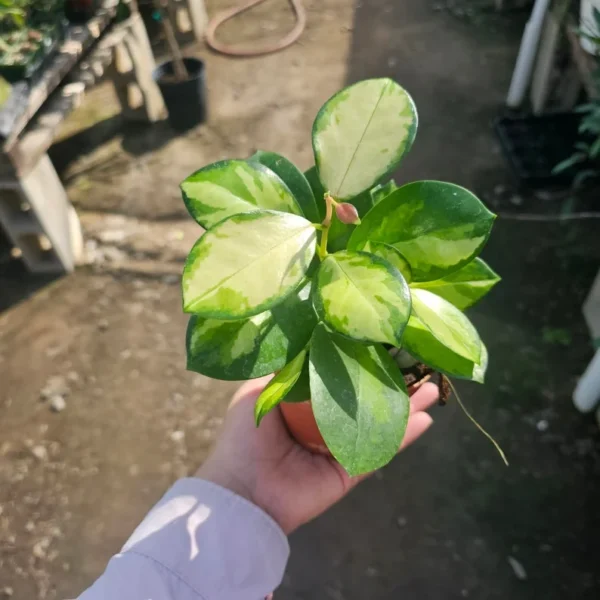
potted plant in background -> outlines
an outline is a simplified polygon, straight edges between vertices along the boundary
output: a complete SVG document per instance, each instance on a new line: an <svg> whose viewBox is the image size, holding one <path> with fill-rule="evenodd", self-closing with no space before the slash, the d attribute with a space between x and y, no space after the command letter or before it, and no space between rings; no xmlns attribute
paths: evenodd
<svg viewBox="0 0 600 600"><path fill-rule="evenodd" d="M593 93L586 102L576 107L575 112L582 115L577 128L578 135L573 146L573 153L567 158L556 165L553 170L554 174L567 174L571 176L572 186L576 189L581 187L590 180L597 180L600 173L600 65L596 62L594 68L590 73L591 82L593 87ZM589 21L586 28L582 23L579 32L582 46L590 53L598 55L600 48L600 10L589 4L589 17L593 22L593 28ZM582 22L584 8L582 4Z"/></svg>
<svg viewBox="0 0 600 600"><path fill-rule="evenodd" d="M487 349L463 310L473 305L499 281L499 277L477 256L488 239L495 216L471 192L454 184L423 180L398 187L393 181L384 182L413 144L417 128L417 110L407 91L388 78L362 81L339 92L320 109L311 131L316 165L305 175L283 156L261 151L246 160L225 160L201 168L180 184L189 213L207 230L191 250L185 265L182 282L184 311L191 314L187 334L188 369L219 379L240 380L276 373L256 402L256 423L279 404L291 433L309 448L330 452L352 476L372 471L390 462L402 442L409 413L409 384L413 389L433 371L447 375L483 383L487 362Z"/></svg>
<svg viewBox="0 0 600 600"><path fill-rule="evenodd" d="M0 74L8 81L13 82L23 79L32 78L41 68L45 60L56 48L64 33L63 23L64 17L64 8L61 0L0 0Z"/></svg>
<svg viewBox="0 0 600 600"><path fill-rule="evenodd" d="M206 117L206 104L204 64L201 60L195 58L183 57L175 35L172 15L167 0L154 0L154 4L163 26L164 33L171 56L171 60L165 62L156 68L153 75L163 97L168 113L169 124L177 131L185 131L205 121Z"/></svg>

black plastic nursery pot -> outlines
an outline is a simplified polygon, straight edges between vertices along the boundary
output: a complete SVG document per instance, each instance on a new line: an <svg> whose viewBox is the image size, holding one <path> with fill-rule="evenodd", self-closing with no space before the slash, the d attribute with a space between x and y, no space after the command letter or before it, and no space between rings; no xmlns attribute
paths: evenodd
<svg viewBox="0 0 600 600"><path fill-rule="evenodd" d="M170 124L175 130L182 131L190 129L206 120L206 103L205 70L203 61L193 58L185 58L184 63L187 70L188 76L185 80L177 80L174 71L173 63L169 61L162 64L154 70L153 76L162 94L169 115L168 119Z"/></svg>
<svg viewBox="0 0 600 600"><path fill-rule="evenodd" d="M90 19L95 14L99 7L99 0L66 0L65 5L65 15L68 20L73 23L84 23Z"/></svg>
<svg viewBox="0 0 600 600"><path fill-rule="evenodd" d="M578 129L583 115L571 112L533 116L504 117L497 120L495 126L502 148L512 171L521 184L534 189L555 186L568 186L581 168L589 168L589 164L584 164L559 173L552 172L555 166L572 155L575 143L581 138Z"/></svg>

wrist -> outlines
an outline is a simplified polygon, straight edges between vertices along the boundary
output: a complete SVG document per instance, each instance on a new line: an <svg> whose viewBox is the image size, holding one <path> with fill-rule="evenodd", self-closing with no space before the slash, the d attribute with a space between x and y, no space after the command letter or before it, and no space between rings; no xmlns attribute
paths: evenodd
<svg viewBox="0 0 600 600"><path fill-rule="evenodd" d="M290 529L283 519L278 518L277 511L273 511L264 503L259 501L252 490L252 485L248 482L247 478L233 472L211 457L195 472L194 477L208 481L226 489L238 495L256 506L274 520L287 536L295 527Z"/></svg>
<svg viewBox="0 0 600 600"><path fill-rule="evenodd" d="M193 476L213 483L231 491L238 495L255 504L249 489L247 485L238 477L230 473L225 469L221 468L217 465L213 465L209 460L198 469Z"/></svg>

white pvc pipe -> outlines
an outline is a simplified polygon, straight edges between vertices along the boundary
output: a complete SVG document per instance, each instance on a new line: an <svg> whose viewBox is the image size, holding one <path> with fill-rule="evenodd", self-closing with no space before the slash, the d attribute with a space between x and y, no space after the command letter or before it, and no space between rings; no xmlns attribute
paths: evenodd
<svg viewBox="0 0 600 600"><path fill-rule="evenodd" d="M573 396L574 403L577 409L584 413L592 411L596 406L600 400L600 350L598 350L579 381L575 389Z"/></svg>
<svg viewBox="0 0 600 600"><path fill-rule="evenodd" d="M516 64L506 102L507 106L511 108L518 108L523 102L530 80L541 35L544 19L549 6L550 0L536 0L531 16L526 26L522 40Z"/></svg>

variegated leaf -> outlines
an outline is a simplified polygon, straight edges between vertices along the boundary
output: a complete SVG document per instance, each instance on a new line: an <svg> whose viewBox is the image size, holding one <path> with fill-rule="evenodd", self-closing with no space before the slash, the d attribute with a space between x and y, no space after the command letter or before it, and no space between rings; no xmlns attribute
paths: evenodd
<svg viewBox="0 0 600 600"><path fill-rule="evenodd" d="M295 385L299 378L307 355L307 351L303 350L289 363L280 371L274 377L263 390L256 401L255 408L255 418L257 426L267 413L279 404Z"/></svg>
<svg viewBox="0 0 600 600"><path fill-rule="evenodd" d="M251 156L249 160L259 163L273 171L288 187L294 196L300 206L305 217L311 221L316 223L320 221L317 205L310 185L303 173L290 161L286 158L276 153L258 150L255 154Z"/></svg>
<svg viewBox="0 0 600 600"><path fill-rule="evenodd" d="M426 290L418 289L411 289L412 305L412 316L417 318L424 327L444 346L456 354L476 364L480 363L481 353L481 340L476 330L469 320L461 311L444 299ZM402 341L406 344L406 338Z"/></svg>
<svg viewBox="0 0 600 600"><path fill-rule="evenodd" d="M341 251L330 255L322 262L317 275L316 286L313 291L315 308L323 320L338 332L357 340L387 343L399 346L404 328L410 315L411 307L409 288L401 273L385 260L370 253Z"/></svg>
<svg viewBox="0 0 600 600"><path fill-rule="evenodd" d="M364 248L365 251L376 255L382 258L398 269L408 283L412 282L412 271L408 262L397 249L390 245L378 242L368 242Z"/></svg>
<svg viewBox="0 0 600 600"><path fill-rule="evenodd" d="M403 88L389 78L361 81L339 92L323 105L314 122L312 136L315 159L320 179L324 187L334 198L343 200L351 198L370 188L384 176L396 168L404 154L410 149L417 130L417 113L413 100Z"/></svg>
<svg viewBox="0 0 600 600"><path fill-rule="evenodd" d="M305 361L303 368L298 379L294 385L286 395L282 401L292 403L301 402L309 401L311 397L309 375L309 361ZM311 334L314 329L311 329Z"/></svg>
<svg viewBox="0 0 600 600"><path fill-rule="evenodd" d="M320 431L330 451L347 472L353 476L371 472L387 464L396 454L402 442L407 424L410 406L409 399L402 375L394 361L381 345L366 345L328 331L324 324L319 324L313 334L309 359L310 386L313 410Z"/></svg>
<svg viewBox="0 0 600 600"><path fill-rule="evenodd" d="M423 363L444 374L483 383L487 364L487 351L483 343L481 343L481 356L478 364L457 354L441 343L423 323L416 316L411 316L403 335L402 345L404 349Z"/></svg>
<svg viewBox="0 0 600 600"><path fill-rule="evenodd" d="M188 324L186 342L188 370L194 371L216 379L233 380L242 380L260 377L281 369L307 345L317 321L310 296L310 282L292 295L270 310L248 318L234 321L228 320L206 319L193 314ZM302 399L308 399L309 394Z"/></svg>
<svg viewBox="0 0 600 600"><path fill-rule="evenodd" d="M182 283L184 312L195 313L207 318L226 319L240 319L260 313L279 303L299 285L308 269L315 252L316 232L313 224L302 217L279 212L259 211L232 216L205 233L192 249L185 264Z"/></svg>
<svg viewBox="0 0 600 600"><path fill-rule="evenodd" d="M210 228L222 220L233 215L261 209L269 209L303 215L300 207L289 189L273 171L258 163L239 160L225 160L207 166L192 174L180 184L185 204L193 218L205 228Z"/></svg>
<svg viewBox="0 0 600 600"><path fill-rule="evenodd" d="M461 269L450 274L441 279L428 282L415 283L414 287L428 290L449 301L460 310L464 310L472 306L482 298L500 281L500 277L481 259L476 258Z"/></svg>
<svg viewBox="0 0 600 600"><path fill-rule="evenodd" d="M385 184L380 184L371 189L371 193L373 204L374 205L378 203L397 189L398 187L393 179L392 179Z"/></svg>
<svg viewBox="0 0 600 600"><path fill-rule="evenodd" d="M489 356L487 348L485 344L481 341L481 353L479 363L474 365L472 380L480 383L484 383L486 373L488 368Z"/></svg>
<svg viewBox="0 0 600 600"><path fill-rule="evenodd" d="M401 187L374 206L354 231L347 247L354 250L363 248L367 241L383 242L395 246L412 266L413 280L419 282L439 279L463 267L479 253L489 236L495 216L469 191L453 184L433 181L413 182Z"/></svg>

